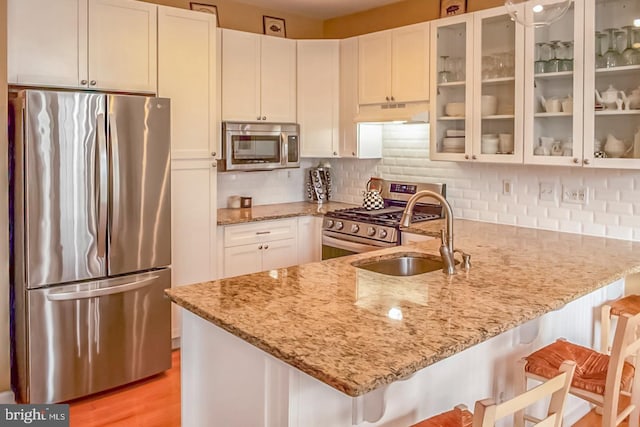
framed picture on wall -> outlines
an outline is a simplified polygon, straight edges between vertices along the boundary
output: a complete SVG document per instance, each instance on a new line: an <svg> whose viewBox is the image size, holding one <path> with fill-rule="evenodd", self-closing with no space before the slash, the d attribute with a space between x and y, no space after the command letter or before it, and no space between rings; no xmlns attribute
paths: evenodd
<svg viewBox="0 0 640 427"><path fill-rule="evenodd" d="M216 5L206 4L204 3L190 2L190 9L195 11L207 13L216 15L216 23L218 27L220 27L220 23L218 11Z"/></svg>
<svg viewBox="0 0 640 427"><path fill-rule="evenodd" d="M263 34L267 35L286 38L286 27L285 20L281 18L274 17L268 16L263 16Z"/></svg>
<svg viewBox="0 0 640 427"><path fill-rule="evenodd" d="M466 0L440 0L440 18L444 17L456 15L461 14L466 12Z"/></svg>

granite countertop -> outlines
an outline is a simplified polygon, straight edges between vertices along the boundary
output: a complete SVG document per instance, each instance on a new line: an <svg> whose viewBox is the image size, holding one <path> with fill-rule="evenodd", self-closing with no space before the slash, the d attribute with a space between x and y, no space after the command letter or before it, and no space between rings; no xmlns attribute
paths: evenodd
<svg viewBox="0 0 640 427"><path fill-rule="evenodd" d="M403 278L384 275L353 267L354 261L404 252L438 254L439 239L357 255L172 289L165 291L174 302L296 368L350 396L359 396L394 381L405 378L425 367L544 314L631 273L640 272L640 243L461 220L455 222L456 247L471 254L472 270L449 277L439 271ZM431 228L439 229L438 220L428 224L409 227L431 233Z"/></svg>
<svg viewBox="0 0 640 427"><path fill-rule="evenodd" d="M217 225L227 225L250 222L268 220L310 215L321 216L330 211L334 210L354 207L355 205L338 202L328 202L320 204L308 202L295 202L291 203L284 203L254 206L251 208L222 208L217 210Z"/></svg>

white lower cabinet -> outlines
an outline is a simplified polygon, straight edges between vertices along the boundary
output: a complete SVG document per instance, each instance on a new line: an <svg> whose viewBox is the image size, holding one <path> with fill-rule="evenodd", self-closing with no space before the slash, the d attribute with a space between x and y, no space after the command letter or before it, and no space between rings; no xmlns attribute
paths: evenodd
<svg viewBox="0 0 640 427"><path fill-rule="evenodd" d="M321 260L321 235L322 217L304 216L303 217L263 221L221 227L223 236L222 248L224 252L223 269L223 277L231 277L307 263Z"/></svg>
<svg viewBox="0 0 640 427"><path fill-rule="evenodd" d="M210 160L173 160L172 166L172 287L192 284L216 279L216 233L217 229L216 188L217 172ZM172 338L178 337L180 332L180 319L178 307L174 304L172 308Z"/></svg>
<svg viewBox="0 0 640 427"><path fill-rule="evenodd" d="M286 267L297 264L297 218L280 220L252 222L253 223L226 226L224 230L224 277L232 277L272 269Z"/></svg>
<svg viewBox="0 0 640 427"><path fill-rule="evenodd" d="M298 243L298 264L302 264L320 261L322 260L322 227L323 217L309 216L298 218L298 233L297 237Z"/></svg>

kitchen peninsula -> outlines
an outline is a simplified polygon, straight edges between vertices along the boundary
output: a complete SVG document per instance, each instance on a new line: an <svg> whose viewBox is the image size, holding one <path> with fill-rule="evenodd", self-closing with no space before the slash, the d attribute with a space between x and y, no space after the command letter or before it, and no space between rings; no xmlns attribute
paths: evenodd
<svg viewBox="0 0 640 427"><path fill-rule="evenodd" d="M449 277L439 271L408 277L388 276L353 267L354 261L401 252L437 253L437 241L412 245L172 289L166 292L183 310L182 353L182 408L184 425L275 426L331 426L366 425L405 426L462 402L471 406L475 400L487 397L509 397L514 362L521 356L562 336L587 346L595 346L594 308L604 301L621 296L625 276L640 272L640 243L461 220L455 222L456 247L471 254L472 270ZM438 231L440 220L418 225L410 231L431 234ZM573 407L567 413L579 411L585 408Z"/></svg>

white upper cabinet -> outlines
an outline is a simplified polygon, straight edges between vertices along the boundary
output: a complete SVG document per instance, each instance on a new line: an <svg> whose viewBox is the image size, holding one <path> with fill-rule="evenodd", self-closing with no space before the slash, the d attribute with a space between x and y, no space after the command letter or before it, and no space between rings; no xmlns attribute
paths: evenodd
<svg viewBox="0 0 640 427"><path fill-rule="evenodd" d="M640 169L640 28L634 26L634 19L640 18L640 2L636 0L586 0L585 7L584 101L584 135L583 164L589 167L604 167Z"/></svg>
<svg viewBox="0 0 640 427"><path fill-rule="evenodd" d="M443 19L432 23L432 55L431 76L436 85L432 90L431 160L476 161L498 163L523 163L524 67L524 27L512 21L505 8L501 7Z"/></svg>
<svg viewBox="0 0 640 427"><path fill-rule="evenodd" d="M355 119L358 113L358 37L353 37L340 40L340 73L339 77L340 83L340 139L339 154L341 157L354 158L358 157L357 130Z"/></svg>
<svg viewBox="0 0 640 427"><path fill-rule="evenodd" d="M60 87L155 93L157 69L156 57L157 5L129 0L11 0L8 3L8 80L10 84Z"/></svg>
<svg viewBox="0 0 640 427"><path fill-rule="evenodd" d="M429 97L429 23L423 23L370 34L359 37L359 103L362 105L392 102L411 102L428 101Z"/></svg>
<svg viewBox="0 0 640 427"><path fill-rule="evenodd" d="M171 125L172 159L214 158L218 156L218 137L216 120L216 19L214 15L176 8L166 7L159 7L158 20L158 96L171 98Z"/></svg>
<svg viewBox="0 0 640 427"><path fill-rule="evenodd" d="M222 34L222 121L243 121L296 122L296 41L244 32L223 29Z"/></svg>
<svg viewBox="0 0 640 427"><path fill-rule="evenodd" d="M338 40L299 40L297 44L297 77L298 81L297 92L297 115L300 126L301 156L306 157L333 157L339 154L339 65L340 46Z"/></svg>
<svg viewBox="0 0 640 427"><path fill-rule="evenodd" d="M131 0L89 0L88 68L89 66L89 88L104 90L144 92L156 93L157 61L157 5Z"/></svg>
<svg viewBox="0 0 640 427"><path fill-rule="evenodd" d="M82 81L88 82L87 69L87 0L9 0L7 4L8 10L8 80L9 84L67 87L79 87Z"/></svg>

